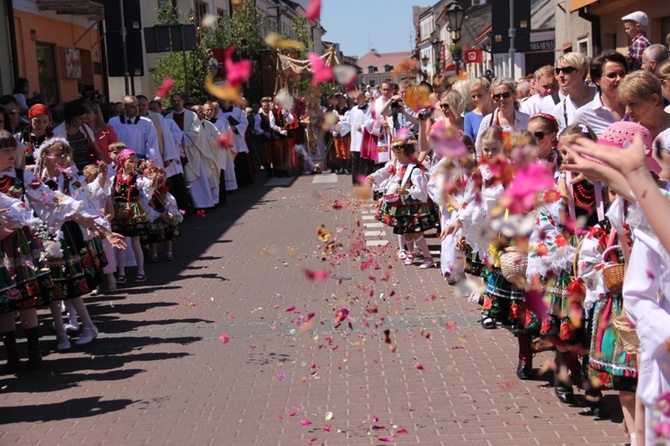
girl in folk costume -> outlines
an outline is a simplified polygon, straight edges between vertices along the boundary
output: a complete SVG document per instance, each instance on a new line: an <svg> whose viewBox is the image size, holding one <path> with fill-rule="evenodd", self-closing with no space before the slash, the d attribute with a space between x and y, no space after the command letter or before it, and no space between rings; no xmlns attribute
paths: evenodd
<svg viewBox="0 0 670 446"><path fill-rule="evenodd" d="M137 156L134 151L125 148L117 158L117 175L113 178L112 195L114 202L114 217L112 221L112 227L114 231L130 238L132 250L135 256L137 267L137 274L135 282L140 283L146 280L144 268L144 256L141 245L141 239L147 236L150 226L148 215L142 203L142 197L150 197L153 193L153 186L151 181L137 173ZM117 284L126 284L125 268L126 264L125 255L119 257Z"/></svg>
<svg viewBox="0 0 670 446"><path fill-rule="evenodd" d="M638 405L639 412L635 413L637 437L645 436L645 445L665 444L662 432L662 422L670 422L667 410L667 400L670 389L670 361L667 350L670 322L670 273L668 269L670 262L670 256L657 235L653 231L647 218L642 211L639 203L630 206L627 220L635 240L627 269L623 288L624 310L636 332L639 339L638 358L639 379L637 389L637 397L642 406ZM662 185L661 193L670 202L670 131L664 130L653 142L654 151L653 156L660 166L660 170L653 170L648 155L645 159L647 167L658 174ZM636 144L629 149L641 152L641 148Z"/></svg>
<svg viewBox="0 0 670 446"><path fill-rule="evenodd" d="M428 180L425 170L421 165L416 163L416 140L409 139L395 142L392 147L393 153L398 161L398 168L392 173L392 177L387 183L384 198L376 217L380 221L392 227L395 234L404 234L407 243L416 242L424 255L424 259L420 265L422 269L430 268L435 264L422 232L436 227L439 219L436 209L428 195ZM368 181L373 182L377 181L375 175L383 174L379 170L372 175L371 174ZM404 262L407 266L413 264L413 257L408 255Z"/></svg>
<svg viewBox="0 0 670 446"><path fill-rule="evenodd" d="M19 355L16 343L15 324L15 315L18 310L23 329L28 341L29 365L32 369L39 367L42 360L38 343L38 320L36 308L47 306L53 297L53 287L48 269L42 259L43 247L41 242L34 231L40 228L41 221L33 216L32 210L26 204L26 179L32 183L33 177L28 171L24 177L24 172L14 167L18 153L16 139L8 132L0 129L0 209L0 255L3 261L0 265L0 327L7 358L5 373L15 373L19 368Z"/></svg>
<svg viewBox="0 0 670 446"><path fill-rule="evenodd" d="M114 210L113 201L111 195L111 187L112 183L108 175L109 170L105 164L91 164L86 166L82 172L89 187L101 187L104 192L104 196L100 197L90 196L89 199L93 208L101 212L110 223L114 215ZM116 280L114 274L117 268L116 256L113 246L107 239L103 239L102 241L107 261L107 265L103 268L103 272L106 278L108 292L113 292L117 291ZM99 185L95 185L96 181ZM112 175L114 177L115 171Z"/></svg>
<svg viewBox="0 0 670 446"><path fill-rule="evenodd" d="M150 199L146 208L151 221L151 227L145 241L150 244L151 256L151 262L158 262L158 242L165 242L166 258L169 262L174 260L172 246L172 239L180 235L179 224L183 221L183 217L177 207L176 200L170 193L166 181L165 171L160 168L150 168L145 170L145 176L153 182L155 177L156 187Z"/></svg>
<svg viewBox="0 0 670 446"><path fill-rule="evenodd" d="M62 257L47 255L47 262L55 288L55 296L50 306L58 341L57 349L60 351L69 349L70 345L61 314L61 301L66 301L82 319L83 329L76 345L86 345L98 336L98 330L93 324L83 301L82 296L94 290L102 280L102 269L107 262L102 243L98 237L90 233L74 221L66 221L59 227L50 226L50 230L45 238L59 243ZM89 190L84 180L76 173L72 158L72 151L66 139L62 137L54 137L44 142L36 153L37 164L36 169L41 179L51 190L60 192L81 203L81 208L84 214L95 219L96 225L109 233L109 226L99 210L94 209L89 200ZM96 198L104 196L104 189L98 185L97 191L93 192ZM111 237L110 241L114 241L116 237Z"/></svg>
<svg viewBox="0 0 670 446"><path fill-rule="evenodd" d="M453 210L449 223L445 228L442 234L445 238L453 235L454 239L459 241L455 244L455 249L465 257L464 273L466 278L473 283L479 285L474 287L468 298L480 303L480 292L476 290L485 288L484 280L488 280L488 271L485 267L485 261L488 256L488 250L489 240L488 236L489 218L493 203L491 199L498 197L501 191L496 187L486 192L493 184L494 179L491 171L486 164L481 164L478 168L471 172L467 179L461 193L451 203ZM482 138L482 142L486 148L485 157L494 157L503 153L502 129L496 126L490 128ZM454 262L454 272L458 274L460 270L458 263ZM494 327L496 322L488 323Z"/></svg>
<svg viewBox="0 0 670 446"><path fill-rule="evenodd" d="M288 170L290 166L290 144L288 131L289 127L294 123L295 118L291 111L282 107L279 103L280 100L278 96L275 100L275 108L272 109L270 115L270 126L274 132L275 142L274 150L276 151L276 160L273 156L273 165L274 175L278 177L284 177L288 176Z"/></svg>
<svg viewBox="0 0 670 446"><path fill-rule="evenodd" d="M625 263L627 282L633 274L629 274L639 263L628 262L632 240L631 227L637 226L641 220L640 215L635 213L635 208L622 198L612 193L612 204L607 213L607 219L591 230L582 243L579 260L580 277L584 282L587 291L584 305L589 314L587 321L587 333L591 352L588 358L588 372L590 379L602 388L619 390L622 409L627 429L631 437L631 444L636 444L637 437L643 434L635 426L644 426L644 414L641 407L636 408L635 390L638 385L638 354L639 342L634 345L629 342L623 344L621 330L627 323L625 312L624 298L619 290L611 290L607 285L616 286L605 281L604 270L611 263ZM612 147L623 148L632 143L636 133L641 135L646 152L651 155L651 132L642 126L631 122L617 122L610 125L597 141L601 144ZM661 167L648 155L646 161L647 166L654 174L663 176ZM645 280L650 280L645 269Z"/></svg>
<svg viewBox="0 0 670 446"><path fill-rule="evenodd" d="M531 340L534 335L549 340L556 345L555 392L560 401L566 403L572 402L574 395L568 370L576 380L580 377L580 365L574 349L578 349L583 342L581 302L581 287L571 282L575 248L570 240L575 233L567 219L568 198L565 193L561 193L558 182L559 174L558 170L559 157L553 141L557 126L554 118L549 115L539 114L532 117L529 127L538 142L538 170L541 166L554 174L555 184L537 197L535 209L535 221L528 243L528 264L525 276L530 289L525 299L542 300L549 303L547 315L540 317L527 309L522 316L521 331L518 336L519 352L519 364L516 374L523 380L532 376L532 361ZM541 142L548 138L549 142Z"/></svg>

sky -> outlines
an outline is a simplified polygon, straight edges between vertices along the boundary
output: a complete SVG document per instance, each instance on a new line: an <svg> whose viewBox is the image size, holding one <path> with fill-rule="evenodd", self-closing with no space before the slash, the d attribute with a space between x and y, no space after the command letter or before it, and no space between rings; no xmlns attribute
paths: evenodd
<svg viewBox="0 0 670 446"><path fill-rule="evenodd" d="M412 5L423 3L410 0L322 0L321 24L328 31L323 37L324 41L340 43L340 48L344 55L363 57L372 47L381 53L408 51L414 48L414 29L412 21Z"/></svg>

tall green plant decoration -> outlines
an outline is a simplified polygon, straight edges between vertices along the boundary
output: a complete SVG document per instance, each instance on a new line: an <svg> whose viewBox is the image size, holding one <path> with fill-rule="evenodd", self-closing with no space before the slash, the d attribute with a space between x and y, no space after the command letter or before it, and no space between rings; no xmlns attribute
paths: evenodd
<svg viewBox="0 0 670 446"><path fill-rule="evenodd" d="M186 52L186 66L185 68L182 52L171 52L163 55L157 60L155 68L150 75L154 88L159 87L166 77L172 77L175 81L175 85L172 91L186 95L186 75L188 75L190 90L189 97L185 99L200 103L207 99L207 94L204 88L204 82L209 70L206 62L211 58L206 31L197 25L197 45L194 50ZM185 17L170 2L164 6L156 9L156 25L163 25L186 24L190 23L191 19Z"/></svg>

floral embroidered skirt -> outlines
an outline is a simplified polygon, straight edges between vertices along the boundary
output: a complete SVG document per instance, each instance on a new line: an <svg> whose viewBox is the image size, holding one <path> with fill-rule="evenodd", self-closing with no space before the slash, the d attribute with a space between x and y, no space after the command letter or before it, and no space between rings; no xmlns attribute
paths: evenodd
<svg viewBox="0 0 670 446"><path fill-rule="evenodd" d="M0 313L8 313L18 310L40 307L45 307L49 305L53 296L54 289L49 270L41 259L42 253L42 245L40 240L28 227L23 227L4 239L0 241Z"/></svg>
<svg viewBox="0 0 670 446"><path fill-rule="evenodd" d="M492 268L489 273L487 283L487 290L484 295L483 316L492 318L504 325L513 325L518 317L518 303L523 300L524 294L514 284L506 280L498 268Z"/></svg>
<svg viewBox="0 0 670 446"><path fill-rule="evenodd" d="M63 255L59 258L48 258L47 263L50 269L54 287L54 300L66 300L78 297L88 293L99 284L102 268L96 269L93 255L89 243L84 240L82 232L78 224L68 220L61 228L62 236L60 240L60 245Z"/></svg>
<svg viewBox="0 0 670 446"><path fill-rule="evenodd" d="M439 227L439 217L437 207L430 201L426 203L410 200L407 202L397 206L382 202L381 206L376 215L376 219L392 227L395 234L418 233Z"/></svg>
<svg viewBox="0 0 670 446"><path fill-rule="evenodd" d="M114 202L114 208L115 214L112 223L112 230L127 237L139 236L144 238L147 234L151 225L146 212L141 203L137 201L129 202Z"/></svg>
<svg viewBox="0 0 670 446"><path fill-rule="evenodd" d="M612 325L612 320L623 313L623 299L621 295L609 293L608 295L597 302L589 313L586 326L589 339L589 347L590 353L588 361L588 378L597 378L603 388L607 389L629 391L635 391L637 384L637 371L634 357L625 352L616 332Z"/></svg>
<svg viewBox="0 0 670 446"><path fill-rule="evenodd" d="M579 296L571 295L568 291L572 278L571 272L563 270L558 274L553 274L548 277L541 277L540 282L542 286L545 302L548 306L548 316L542 321L534 314L527 310L523 328L527 334L537 335L547 338L553 338L560 342L575 345L583 341L584 327L584 320L581 308L581 300ZM575 320L579 325L573 324Z"/></svg>
<svg viewBox="0 0 670 446"><path fill-rule="evenodd" d="M176 237L180 236L180 230L178 224L169 223L159 218L153 222L144 241L147 243L157 243L162 241L171 240Z"/></svg>

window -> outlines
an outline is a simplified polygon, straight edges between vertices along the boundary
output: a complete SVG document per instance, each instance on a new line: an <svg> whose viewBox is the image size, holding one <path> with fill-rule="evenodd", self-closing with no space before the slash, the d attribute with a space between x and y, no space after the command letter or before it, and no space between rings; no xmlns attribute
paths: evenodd
<svg viewBox="0 0 670 446"><path fill-rule="evenodd" d="M197 1L195 3L195 22L196 24L200 24L205 16L207 15L209 11L208 8L208 4L203 2Z"/></svg>
<svg viewBox="0 0 670 446"><path fill-rule="evenodd" d="M385 73L386 71L387 73L392 71L393 70L393 66L388 64L384 66Z"/></svg>
<svg viewBox="0 0 670 446"><path fill-rule="evenodd" d="M369 74L373 74L373 73L377 72L377 68L374 66L369 66L368 68L368 72Z"/></svg>
<svg viewBox="0 0 670 446"><path fill-rule="evenodd" d="M375 87L376 85L376 81L374 79L370 79L369 84L371 87Z"/></svg>
<svg viewBox="0 0 670 446"><path fill-rule="evenodd" d="M55 45L49 43L37 42L36 47L39 85L39 91L44 94L47 100L47 104L55 104L59 102L59 97L57 73L55 53Z"/></svg>
<svg viewBox="0 0 670 446"><path fill-rule="evenodd" d="M158 7L165 7L166 5L171 3L173 7L176 7L176 4L177 0L158 0Z"/></svg>

